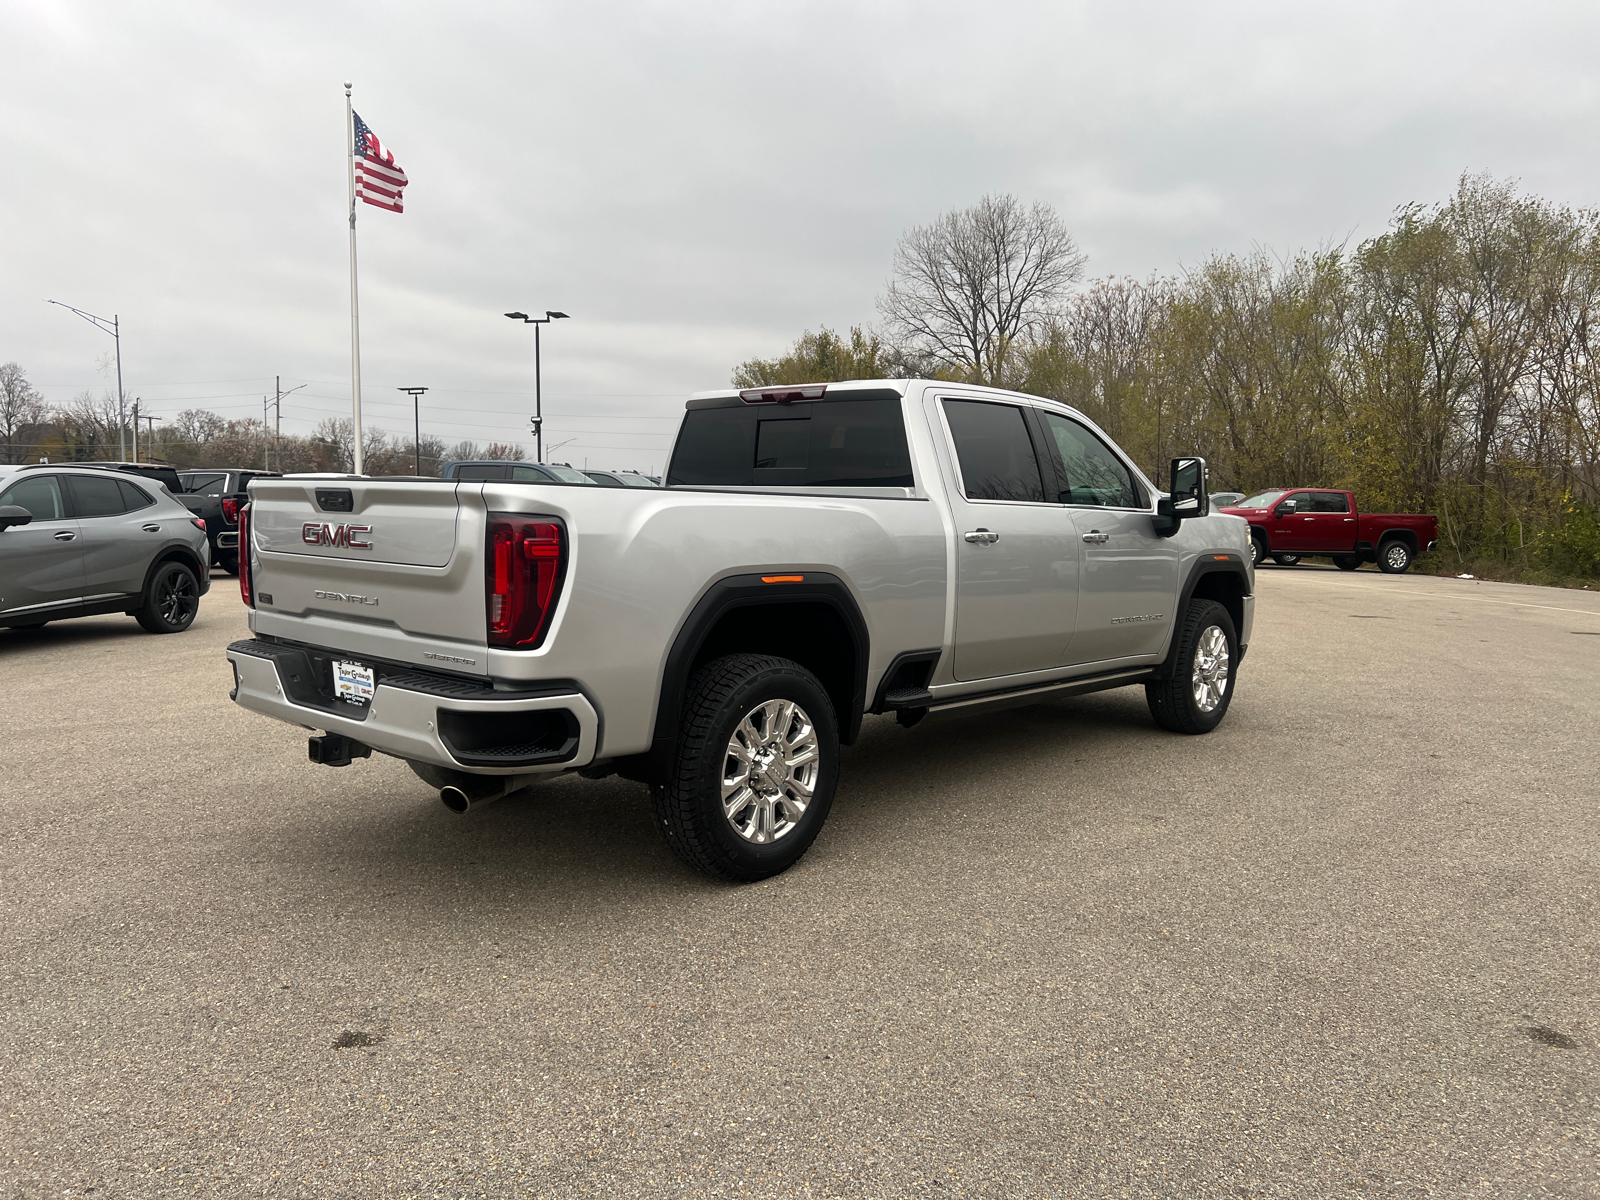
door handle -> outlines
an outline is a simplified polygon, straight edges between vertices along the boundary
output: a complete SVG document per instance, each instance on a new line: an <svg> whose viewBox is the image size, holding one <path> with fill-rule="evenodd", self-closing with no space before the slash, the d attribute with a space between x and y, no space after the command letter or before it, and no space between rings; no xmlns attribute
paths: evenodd
<svg viewBox="0 0 1600 1200"><path fill-rule="evenodd" d="M152 522L141 525L142 530L146 532L155 533L160 532L161 526L157 523Z"/></svg>
<svg viewBox="0 0 1600 1200"><path fill-rule="evenodd" d="M966 542L976 544L991 544L997 542L1000 538L1000 534L983 528L964 533L963 537Z"/></svg>
<svg viewBox="0 0 1600 1200"><path fill-rule="evenodd" d="M69 530L65 530L57 532L53 535L54 539L60 541L70 541L75 539L76 533Z"/></svg>
<svg viewBox="0 0 1600 1200"><path fill-rule="evenodd" d="M1103 544L1109 541L1110 535L1097 530L1093 530L1088 533L1083 534L1081 539L1084 543L1091 544Z"/></svg>

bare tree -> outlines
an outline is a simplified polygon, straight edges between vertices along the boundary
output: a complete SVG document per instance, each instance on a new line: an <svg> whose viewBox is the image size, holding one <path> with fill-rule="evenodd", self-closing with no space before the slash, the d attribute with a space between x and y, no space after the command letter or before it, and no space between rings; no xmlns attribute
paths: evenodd
<svg viewBox="0 0 1600 1200"><path fill-rule="evenodd" d="M1065 291L1082 276L1086 259L1052 207L1039 201L1027 208L1015 196L986 196L974 207L944 214L931 225L913 228L901 238L895 254L893 279L878 305L890 328L910 354L983 383L999 383L1007 377L1009 361L1021 342L1044 328Z"/></svg>
<svg viewBox="0 0 1600 1200"><path fill-rule="evenodd" d="M17 463L26 457L27 447L18 444L26 428L39 423L45 418L45 408L41 396L28 381L24 370L15 361L0 365L0 438L4 439L4 462Z"/></svg>
<svg viewBox="0 0 1600 1200"><path fill-rule="evenodd" d="M483 452L483 458L487 460L499 460L522 461L526 460L526 454L522 447L507 443L493 442Z"/></svg>

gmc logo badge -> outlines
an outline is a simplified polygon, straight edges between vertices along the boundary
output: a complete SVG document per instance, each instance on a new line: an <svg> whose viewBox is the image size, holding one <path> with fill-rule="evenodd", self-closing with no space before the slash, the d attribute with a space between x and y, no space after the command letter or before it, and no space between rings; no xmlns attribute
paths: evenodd
<svg viewBox="0 0 1600 1200"><path fill-rule="evenodd" d="M371 527L366 525L344 524L332 525L308 522L302 526L302 539L305 544L362 549L371 549L371 541L363 540L362 535L371 533Z"/></svg>

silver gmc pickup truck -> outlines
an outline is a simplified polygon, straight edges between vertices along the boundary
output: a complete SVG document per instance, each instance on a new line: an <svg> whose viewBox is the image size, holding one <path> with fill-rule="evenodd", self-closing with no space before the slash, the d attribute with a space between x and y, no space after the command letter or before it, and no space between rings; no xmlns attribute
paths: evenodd
<svg viewBox="0 0 1600 1200"><path fill-rule="evenodd" d="M689 400L662 489L611 489L553 483L298 476L254 479L242 523L240 581L254 637L229 646L239 705L312 730L311 759L339 767L374 750L403 759L457 811L466 811L553 773L620 774L650 785L662 833L687 864L725 879L758 880L790 867L817 837L838 783L840 747L856 738L865 714L893 713L905 727L942 710L1143 685L1154 721L1175 733L1209 733L1226 714L1252 627L1254 578L1245 521L1210 512L1202 459L1173 460L1171 495L1162 494L1082 413L1040 398L973 386L904 379L710 392Z"/></svg>

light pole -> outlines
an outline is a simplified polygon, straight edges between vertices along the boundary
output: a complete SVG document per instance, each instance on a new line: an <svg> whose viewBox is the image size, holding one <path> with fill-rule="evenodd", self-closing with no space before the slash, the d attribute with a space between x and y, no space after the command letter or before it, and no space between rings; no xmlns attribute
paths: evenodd
<svg viewBox="0 0 1600 1200"><path fill-rule="evenodd" d="M118 387L119 433L119 461L127 462L126 438L124 429L125 421L125 402L123 393L122 374L120 355L120 333L119 318L116 314L109 323L102 318L58 301L49 300L45 301L66 308L88 321L104 332L110 333L115 341Z"/></svg>
<svg viewBox="0 0 1600 1200"><path fill-rule="evenodd" d="M563 312L547 310L544 317L531 317L521 312L512 312L504 314L509 318L521 320L526 323L535 325L536 393L536 412L532 420L536 441L536 461L543 463L541 370L540 355L540 326L556 319L568 319L569 315Z"/></svg>
<svg viewBox="0 0 1600 1200"><path fill-rule="evenodd" d="M420 478L420 395L425 393L430 389L426 387L402 387L395 389L409 394L414 402L414 436L415 474Z"/></svg>

